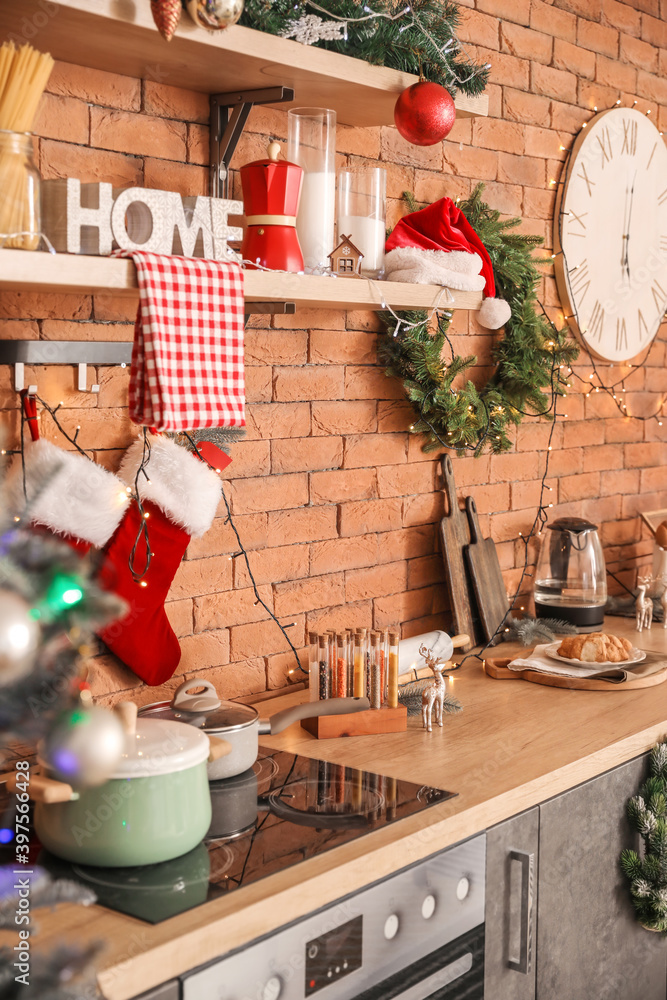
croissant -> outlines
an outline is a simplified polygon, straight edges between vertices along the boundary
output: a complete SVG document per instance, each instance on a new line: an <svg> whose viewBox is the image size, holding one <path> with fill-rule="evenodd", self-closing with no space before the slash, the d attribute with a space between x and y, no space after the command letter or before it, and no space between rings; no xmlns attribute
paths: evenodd
<svg viewBox="0 0 667 1000"><path fill-rule="evenodd" d="M630 658L633 646L628 639L600 632L593 632L585 635L570 636L563 639L558 649L558 654L564 657L593 663L612 662L622 662Z"/></svg>

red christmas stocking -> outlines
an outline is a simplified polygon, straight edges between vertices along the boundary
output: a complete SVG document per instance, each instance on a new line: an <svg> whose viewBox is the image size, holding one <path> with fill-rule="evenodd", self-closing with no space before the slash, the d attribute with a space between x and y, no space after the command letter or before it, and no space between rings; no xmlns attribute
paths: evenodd
<svg viewBox="0 0 667 1000"><path fill-rule="evenodd" d="M98 578L104 588L115 592L129 604L129 613L98 634L111 651L149 685L159 685L173 675L180 660L180 646L165 614L164 603L191 536L200 537L207 531L215 515L221 492L219 477L196 457L166 437L149 437L150 456L138 478L138 489L146 517L145 523L136 503L131 504L115 534L104 550L106 559ZM144 444L141 438L128 450L118 474L123 483L133 487L144 456ZM148 570L144 573L148 555L146 533L151 556Z"/></svg>
<svg viewBox="0 0 667 1000"><path fill-rule="evenodd" d="M25 445L24 453L26 494L23 489L23 475L20 456L16 456L5 482L4 499L6 506L18 516L25 514L32 524L45 528L65 541L83 555L92 547L102 548L116 531L129 502L124 484L113 474L78 452L66 452L47 440L39 439Z"/></svg>

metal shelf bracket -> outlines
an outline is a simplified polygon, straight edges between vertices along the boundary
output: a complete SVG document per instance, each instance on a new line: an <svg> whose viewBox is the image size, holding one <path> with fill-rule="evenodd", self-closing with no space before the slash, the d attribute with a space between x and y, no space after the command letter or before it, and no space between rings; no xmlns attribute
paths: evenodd
<svg viewBox="0 0 667 1000"><path fill-rule="evenodd" d="M294 100L294 91L288 87L279 86L255 90L230 92L210 95L210 195L216 198L228 198L229 190L229 169L231 160L252 108L256 104L275 104Z"/></svg>
<svg viewBox="0 0 667 1000"><path fill-rule="evenodd" d="M99 392L99 385L95 384L88 391L87 384L87 364L125 367L131 363L132 344L126 342L30 341L0 341L0 364L14 364L14 388L18 393L25 388L25 365L75 365L78 370L78 389L83 392ZM27 388L30 394L36 394L37 386L31 385Z"/></svg>

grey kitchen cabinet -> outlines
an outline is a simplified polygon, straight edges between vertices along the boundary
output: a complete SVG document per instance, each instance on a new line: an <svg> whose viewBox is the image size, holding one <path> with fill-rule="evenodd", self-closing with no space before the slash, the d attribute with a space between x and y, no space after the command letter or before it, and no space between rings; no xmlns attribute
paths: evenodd
<svg viewBox="0 0 667 1000"><path fill-rule="evenodd" d="M647 774L647 755L641 756L540 805L536 987L537 1000L665 1000L667 993L667 941L664 935L645 931L637 922L619 861L622 848L637 845L639 836L632 830L626 816L626 804Z"/></svg>
<svg viewBox="0 0 667 1000"><path fill-rule="evenodd" d="M535 807L504 822L487 831L485 938L485 997L489 1000L535 1000L535 953L537 906L537 874L539 826L539 808Z"/></svg>

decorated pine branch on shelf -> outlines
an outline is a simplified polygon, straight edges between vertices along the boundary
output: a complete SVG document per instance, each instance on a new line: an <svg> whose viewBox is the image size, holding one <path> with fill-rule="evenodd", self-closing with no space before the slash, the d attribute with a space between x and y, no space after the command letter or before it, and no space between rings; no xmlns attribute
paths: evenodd
<svg viewBox="0 0 667 1000"><path fill-rule="evenodd" d="M483 93L488 79L489 66L477 64L467 57L456 35L459 18L458 5L447 0L386 0L370 4L358 0L272 0L246 0L240 23L248 27L348 55L371 63L413 74L442 85L453 95L459 90L470 97Z"/></svg>
<svg viewBox="0 0 667 1000"><path fill-rule="evenodd" d="M510 615L504 622L501 637L503 641L512 642L518 641L525 647L537 644L553 641L556 635L575 635L579 632L575 626L567 622L553 618L533 618L527 615L520 619Z"/></svg>
<svg viewBox="0 0 667 1000"><path fill-rule="evenodd" d="M456 354L448 334L452 313L440 311L436 331L432 330L426 313L401 313L399 323L395 314L383 314L387 335L381 340L379 354L388 375L401 379L416 414L410 432L425 435L424 452L449 447L460 453L471 451L477 456L487 447L497 454L513 446L508 432L526 416L539 416L553 419L557 398L566 395L567 380L565 372L578 356L578 348L565 327L558 329L549 321L538 300L536 290L541 274L539 264L547 262L533 256L542 238L513 232L521 222L520 218L505 219L482 200L483 185L479 183L469 198L457 204L487 249L493 266L497 296L509 302L512 313L492 354L497 369L484 387L478 387L466 376L477 363L477 356ZM413 196L404 194L410 211L419 210Z"/></svg>
<svg viewBox="0 0 667 1000"><path fill-rule="evenodd" d="M639 922L648 929L667 933L667 741L653 747L650 756L650 776L640 789L638 795L629 800L627 810L630 823L640 833L643 843L643 858L635 850L625 849L621 855L621 866L630 883L630 892Z"/></svg>

